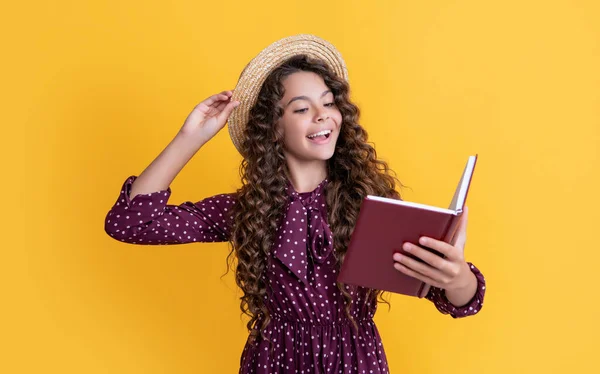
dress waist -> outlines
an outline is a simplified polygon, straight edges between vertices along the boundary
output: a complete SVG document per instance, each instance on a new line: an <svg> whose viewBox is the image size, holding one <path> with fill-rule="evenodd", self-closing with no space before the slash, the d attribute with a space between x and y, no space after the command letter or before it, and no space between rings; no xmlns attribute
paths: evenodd
<svg viewBox="0 0 600 374"><path fill-rule="evenodd" d="M280 315L271 313L273 314L270 315L271 323L278 325L294 325L308 327L332 327L341 326L352 325L352 321L346 316L341 317L331 320L325 320L295 319ZM373 324L374 322L371 317L364 317L356 318L355 316L354 320L359 326L367 324Z"/></svg>

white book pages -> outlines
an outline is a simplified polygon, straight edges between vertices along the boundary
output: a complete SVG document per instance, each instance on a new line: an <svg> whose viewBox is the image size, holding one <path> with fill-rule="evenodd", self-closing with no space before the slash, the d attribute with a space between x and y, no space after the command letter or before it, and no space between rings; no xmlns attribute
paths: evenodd
<svg viewBox="0 0 600 374"><path fill-rule="evenodd" d="M369 195L366 198L370 200L406 206L433 211L456 215L458 215L462 213L467 192L473 173L477 157L477 155L470 156L468 160L458 185L456 189L452 200L448 209L438 207L429 205L405 201L377 196Z"/></svg>
<svg viewBox="0 0 600 374"><path fill-rule="evenodd" d="M460 213L463 211L466 196L472 176L476 161L478 155L473 155L475 156L470 156L468 160L460 180L449 207L450 210Z"/></svg>

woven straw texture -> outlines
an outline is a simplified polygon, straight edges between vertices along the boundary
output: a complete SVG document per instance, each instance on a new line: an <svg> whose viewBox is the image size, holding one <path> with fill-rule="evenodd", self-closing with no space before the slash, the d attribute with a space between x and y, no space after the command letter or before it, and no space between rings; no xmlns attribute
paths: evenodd
<svg viewBox="0 0 600 374"><path fill-rule="evenodd" d="M248 63L242 72L233 93L231 101L238 100L241 104L231 112L228 122L228 127L231 138L236 148L240 153L244 129L248 120L250 108L256 103L258 94L267 76L278 66L290 57L299 54L305 54L313 58L321 59L327 63L338 76L348 80L348 74L345 62L340 53L332 44L325 40L316 36L308 34L300 34L281 39L273 43L264 49Z"/></svg>

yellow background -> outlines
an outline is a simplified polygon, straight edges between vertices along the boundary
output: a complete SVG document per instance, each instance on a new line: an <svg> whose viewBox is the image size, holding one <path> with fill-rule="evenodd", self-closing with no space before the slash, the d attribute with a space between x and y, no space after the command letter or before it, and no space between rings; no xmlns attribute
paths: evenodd
<svg viewBox="0 0 600 374"><path fill-rule="evenodd" d="M428 301L393 296L391 312L382 304L377 315L392 373L586 373L598 370L594 358L598 345L598 262L600 106L600 5L595 1L454 1L274 1L242 2L154 1L34 2L4 5L0 25L2 44L2 233L0 373L236 373L246 333L231 272L224 278L226 243L162 247L134 246L115 241L103 231L104 218L127 176L140 173L173 137L194 105L214 93L233 88L244 65L260 50L279 38L299 33L314 33L334 43L347 61L353 98L362 110L362 121L382 158L388 161L408 189L403 191L406 200L447 207L468 155L478 153L480 157L469 198L470 212L466 256L483 270L489 285L482 313L459 321L440 314ZM173 183L172 205L236 189L240 157L224 130L195 156Z"/></svg>

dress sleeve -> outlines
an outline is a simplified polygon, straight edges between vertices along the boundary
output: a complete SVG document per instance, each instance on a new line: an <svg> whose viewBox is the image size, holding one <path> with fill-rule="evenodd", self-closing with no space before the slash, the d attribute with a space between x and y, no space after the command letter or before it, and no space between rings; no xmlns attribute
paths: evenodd
<svg viewBox="0 0 600 374"><path fill-rule="evenodd" d="M138 176L129 176L123 185L118 199L105 217L105 232L115 239L126 243L148 245L179 244L194 242L222 242L230 240L232 223L231 209L235 201L234 194L221 194L206 198L197 202L186 201L178 205L167 204L171 191L170 187L165 190L153 192L148 194L139 194L130 200L131 186Z"/></svg>
<svg viewBox="0 0 600 374"><path fill-rule="evenodd" d="M447 298L445 294L445 290L432 286L425 297L429 300L433 302L437 309L444 314L449 314L454 318L466 317L477 313L482 309L486 286L485 278L482 273L472 263L468 262L468 264L471 270L475 275L477 279L477 289L475 294L471 300L468 303L461 307L455 307Z"/></svg>

